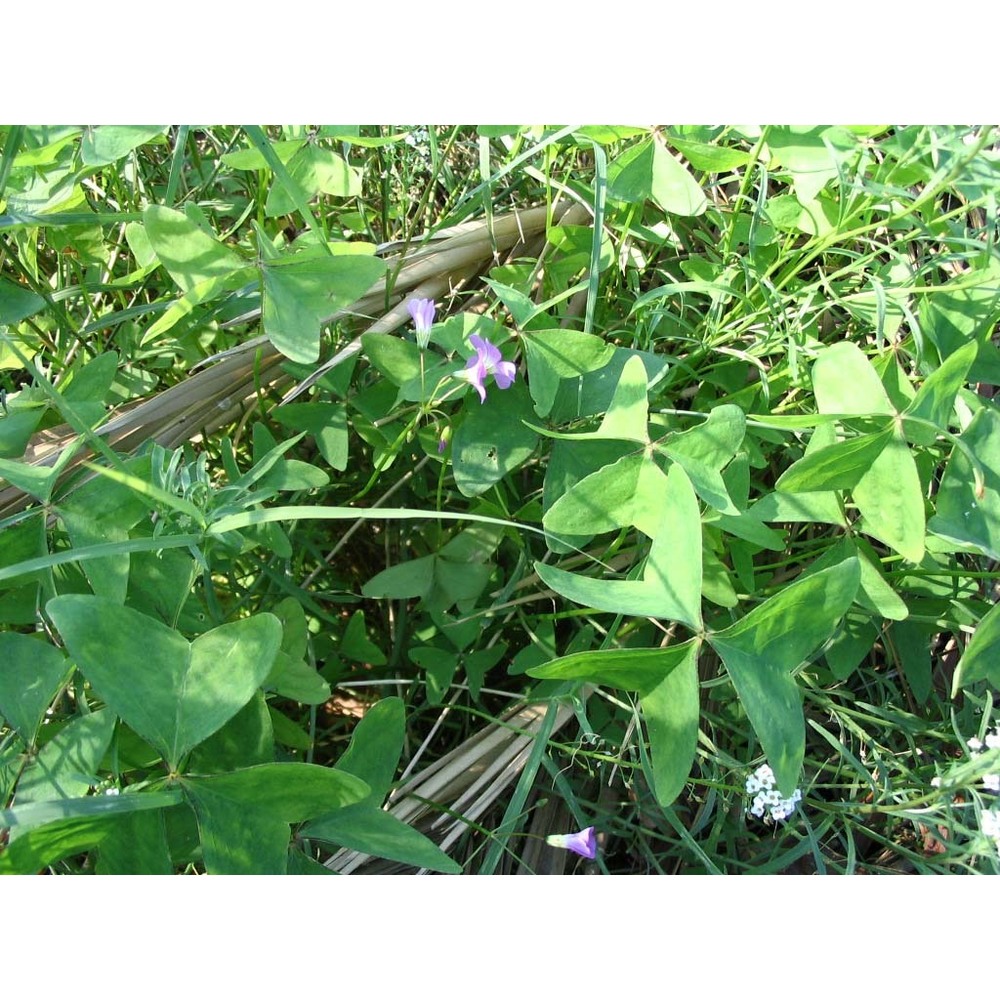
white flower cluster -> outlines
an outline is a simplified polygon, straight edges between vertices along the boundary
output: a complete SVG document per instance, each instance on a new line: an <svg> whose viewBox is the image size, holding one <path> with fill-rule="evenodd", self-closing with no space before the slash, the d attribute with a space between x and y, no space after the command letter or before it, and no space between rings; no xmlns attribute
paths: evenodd
<svg viewBox="0 0 1000 1000"><path fill-rule="evenodd" d="M984 810L981 814L981 828L984 835L993 839L996 845L998 852L1000 852L1000 810Z"/></svg>
<svg viewBox="0 0 1000 1000"><path fill-rule="evenodd" d="M746 780L745 786L747 795L754 797L748 812L758 818L763 818L767 821L785 820L794 812L796 805L802 798L801 790L797 787L790 798L783 798L775 786L775 777L770 766L764 763L751 775Z"/></svg>
<svg viewBox="0 0 1000 1000"><path fill-rule="evenodd" d="M1000 808L991 810L983 810L981 814L981 827L983 834L994 840L998 852L1000 852ZM983 741L975 737L967 741L968 747L974 759L985 751L1000 748L1000 726L987 733ZM1000 773L991 773L983 776L983 785L986 790L996 793L1000 793Z"/></svg>
<svg viewBox="0 0 1000 1000"><path fill-rule="evenodd" d="M991 732L986 733L984 742L975 737L968 740L967 744L974 758L985 751L1000 748L1000 728L996 728ZM986 789L993 792L1000 792L1000 773L995 774L987 774L983 776L983 784Z"/></svg>

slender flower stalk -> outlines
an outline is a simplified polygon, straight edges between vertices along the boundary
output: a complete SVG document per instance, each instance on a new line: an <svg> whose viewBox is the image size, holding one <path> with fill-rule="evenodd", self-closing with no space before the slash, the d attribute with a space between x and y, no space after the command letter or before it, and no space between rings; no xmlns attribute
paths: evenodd
<svg viewBox="0 0 1000 1000"><path fill-rule="evenodd" d="M410 299L407 305L410 314L414 322L417 343L421 350L426 350L430 337L430 331L434 321L436 306L432 299Z"/></svg>
<svg viewBox="0 0 1000 1000"><path fill-rule="evenodd" d="M497 387L502 390L508 389L516 377L516 369L513 363L502 360L499 349L486 339L473 334L469 339L476 352L475 356L469 359L464 370L455 374L455 377L465 379L475 388L480 397L481 403L485 403L486 397L485 381L489 375L493 375Z"/></svg>
<svg viewBox="0 0 1000 1000"><path fill-rule="evenodd" d="M595 828L592 826L576 833L566 834L554 834L547 836L546 843L551 846L571 851L591 860L595 859L597 852L597 843L595 833Z"/></svg>

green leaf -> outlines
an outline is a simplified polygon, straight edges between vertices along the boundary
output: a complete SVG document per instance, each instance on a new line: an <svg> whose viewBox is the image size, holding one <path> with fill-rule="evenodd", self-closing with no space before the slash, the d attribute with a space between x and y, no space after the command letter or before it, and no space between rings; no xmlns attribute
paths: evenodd
<svg viewBox="0 0 1000 1000"><path fill-rule="evenodd" d="M416 344L392 335L376 333L364 333L361 339L363 352L372 364L395 385L401 387L412 380L420 378L422 352Z"/></svg>
<svg viewBox="0 0 1000 1000"><path fill-rule="evenodd" d="M895 623L889 635L899 663L915 701L923 706L933 690L931 652L932 637L938 632L937 626L911 621Z"/></svg>
<svg viewBox="0 0 1000 1000"><path fill-rule="evenodd" d="M803 202L811 202L828 182L837 178L839 165L845 162L857 146L857 140L843 128L824 126L775 126L768 131L767 140L772 154L791 174L797 197Z"/></svg>
<svg viewBox="0 0 1000 1000"><path fill-rule="evenodd" d="M116 720L113 712L104 709L84 716L77 717L45 744L39 753L24 769L17 785L17 803L40 802L51 799L83 797L96 781L96 773L112 739Z"/></svg>
<svg viewBox="0 0 1000 1000"><path fill-rule="evenodd" d="M625 364L609 408L599 428L598 435L604 438L634 441L645 444L649 442L648 425L647 376L642 360L633 356Z"/></svg>
<svg viewBox="0 0 1000 1000"><path fill-rule="evenodd" d="M306 763L273 763L211 776L184 778L181 783L196 812L207 871L214 874L282 874L286 871L290 825L360 801L371 795L369 786L351 774Z"/></svg>
<svg viewBox="0 0 1000 1000"><path fill-rule="evenodd" d="M915 461L902 435L897 428L889 441L853 489L853 498L863 518L860 530L882 541L905 558L916 563L924 557L925 519L923 495Z"/></svg>
<svg viewBox="0 0 1000 1000"><path fill-rule="evenodd" d="M384 570L377 574L362 587L364 597L377 598L404 599L424 596L431 590L434 580L434 564L437 556L432 555L399 563Z"/></svg>
<svg viewBox="0 0 1000 1000"><path fill-rule="evenodd" d="M0 714L29 747L33 746L38 728L45 713L55 696L72 672L72 665L60 650L49 644L42 636L34 637L11 632L0 633Z"/></svg>
<svg viewBox="0 0 1000 1000"><path fill-rule="evenodd" d="M276 349L293 361L310 364L318 359L321 325L362 296L385 272L385 263L377 257L357 255L332 256L325 247L287 254L275 259L262 259L260 265L263 293L262 315L264 331ZM262 252L267 241L262 238L260 242Z"/></svg>
<svg viewBox="0 0 1000 1000"><path fill-rule="evenodd" d="M790 795L796 786L804 755L805 733L800 690L791 672L834 633L835 626L855 598L860 580L859 560L852 558L791 584L730 627L710 635L709 641L724 661L742 704L758 736L783 795Z"/></svg>
<svg viewBox="0 0 1000 1000"><path fill-rule="evenodd" d="M550 660L540 665L529 668L526 672L529 676L540 679L587 682L647 694L656 688L682 663L689 657L694 639L684 644L653 649L635 648L604 650L586 650Z"/></svg>
<svg viewBox="0 0 1000 1000"><path fill-rule="evenodd" d="M732 404L723 404L713 408L704 422L682 432L671 434L661 449L673 459L683 465L685 459L689 457L710 468L717 470L722 469L735 456L745 437L746 431L746 415L741 408Z"/></svg>
<svg viewBox="0 0 1000 1000"><path fill-rule="evenodd" d="M984 479L982 496L977 494L972 466L965 451L955 446L948 461L937 497L937 513L929 520L928 529L942 537L963 544L973 545L990 558L1000 560L1000 414L993 408L984 406L975 416L961 436L961 440L980 463Z"/></svg>
<svg viewBox="0 0 1000 1000"><path fill-rule="evenodd" d="M542 417L547 416L551 410L560 381L565 378L574 378L603 367L614 354L614 347L599 337L570 329L534 330L524 334L521 340L528 366L529 386L535 405L535 412Z"/></svg>
<svg viewBox="0 0 1000 1000"><path fill-rule="evenodd" d="M689 776L696 752L700 711L699 701L698 654L700 642L693 639L680 648L686 648L684 657L674 666L663 680L641 697L641 707L649 740L654 792L658 803L664 807L669 806L678 796Z"/></svg>
<svg viewBox="0 0 1000 1000"><path fill-rule="evenodd" d="M651 192L653 200L666 212L682 216L697 216L705 212L708 202L703 190L694 179L691 174L663 144L658 138L654 139Z"/></svg>
<svg viewBox="0 0 1000 1000"><path fill-rule="evenodd" d="M330 686L316 670L301 658L294 658L280 650L275 659L273 667L265 682L267 688L282 696L304 704L317 705L325 703L331 696Z"/></svg>
<svg viewBox="0 0 1000 1000"><path fill-rule="evenodd" d="M640 203L651 197L664 211L684 216L697 216L706 210L708 204L704 193L689 172L665 147L659 138L634 145L610 164L608 170L608 197L620 201Z"/></svg>
<svg viewBox="0 0 1000 1000"><path fill-rule="evenodd" d="M355 611L348 623L341 641L339 652L342 656L355 661L380 666L384 665L388 662L384 653L368 638L364 614L361 609Z"/></svg>
<svg viewBox="0 0 1000 1000"><path fill-rule="evenodd" d="M48 467L41 467L5 459L0 459L0 476L13 486L22 491L43 502L47 502L58 475L58 470Z"/></svg>
<svg viewBox="0 0 1000 1000"><path fill-rule="evenodd" d="M521 465L534 451L538 435L523 423L533 415L531 400L522 380L505 390L490 389L485 403L466 403L471 412L458 428L454 437L452 453L456 487L467 497L478 496Z"/></svg>
<svg viewBox="0 0 1000 1000"><path fill-rule="evenodd" d="M642 360L646 374L647 387L651 389L665 377L669 368L669 362L660 355L617 347L609 362L599 369L585 373L574 380L561 380L549 419L554 424L569 422L580 418L605 412L609 409L626 363L633 357L638 357Z"/></svg>
<svg viewBox="0 0 1000 1000"><path fill-rule="evenodd" d="M248 809L246 805L214 793L208 788L192 784L185 788L196 816L206 873L218 875L284 875L287 870L289 844L291 833L289 823L258 809Z"/></svg>
<svg viewBox="0 0 1000 1000"><path fill-rule="evenodd" d="M902 621L909 616L909 608L883 576L879 568L879 560L870 545L861 538L855 541L861 569L861 591L857 597L858 603L889 620Z"/></svg>
<svg viewBox="0 0 1000 1000"><path fill-rule="evenodd" d="M995 689L1000 690L1000 604L996 604L980 621L960 660L953 683L952 698L956 697L960 689L985 678Z"/></svg>
<svg viewBox="0 0 1000 1000"><path fill-rule="evenodd" d="M976 342L969 342L946 358L938 368L928 376L903 415L923 419L946 431L949 427L957 394L964 384L969 371L977 355L978 348ZM904 427L909 437L922 430L926 433L917 439L917 443L930 444L933 440L933 431L909 425L904 420Z"/></svg>
<svg viewBox="0 0 1000 1000"><path fill-rule="evenodd" d="M712 507L731 516L739 516L740 510L730 498L721 470L732 460L743 441L746 429L746 416L742 409L732 404L723 404L712 409L706 421L686 431L670 435L664 443L656 445L659 451L684 467L697 493Z"/></svg>
<svg viewBox="0 0 1000 1000"><path fill-rule="evenodd" d="M23 456L28 443L43 415L45 410L41 407L30 409L8 411L6 415L0 416L0 458L15 459Z"/></svg>
<svg viewBox="0 0 1000 1000"><path fill-rule="evenodd" d="M669 143L688 160L695 169L708 173L725 173L747 164L750 160L750 152L738 148L670 137Z"/></svg>
<svg viewBox="0 0 1000 1000"><path fill-rule="evenodd" d="M29 874L38 873L63 858L83 853L99 845L112 829L111 821L103 818L86 818L65 820L48 824L29 831L7 846L0 856L0 874Z"/></svg>
<svg viewBox="0 0 1000 1000"><path fill-rule="evenodd" d="M848 614L845 618L840 629L825 649L824 656L836 680L846 680L865 658L879 638L879 632L871 623Z"/></svg>
<svg viewBox="0 0 1000 1000"><path fill-rule="evenodd" d="M651 196L652 188L653 152L653 144L652 139L630 146L608 166L608 197L618 201L637 203L643 202Z"/></svg>
<svg viewBox="0 0 1000 1000"><path fill-rule="evenodd" d="M262 812L285 823L299 823L329 811L364 800L372 791L363 780L341 770L298 762L278 762L258 765L226 773L202 776L189 776L181 779L182 788L189 794L208 792L251 812Z"/></svg>
<svg viewBox="0 0 1000 1000"><path fill-rule="evenodd" d="M173 873L173 866L168 846L164 818L161 812L139 812L117 816L110 831L100 844L95 871L97 875L169 875ZM127 798L140 798L134 795Z"/></svg>
<svg viewBox="0 0 1000 1000"><path fill-rule="evenodd" d="M876 371L862 351L852 341L844 341L820 351L812 370L812 375L817 406L821 414L863 415L885 414L894 416L895 412Z"/></svg>
<svg viewBox="0 0 1000 1000"><path fill-rule="evenodd" d="M700 606L702 574L701 551L701 521L697 501L689 479L680 466L671 467L666 479L660 523L656 531L641 581L609 581L581 576L538 562L534 564L535 571L546 585L565 597L585 606L617 613L677 620L695 628L701 628Z"/></svg>
<svg viewBox="0 0 1000 1000"><path fill-rule="evenodd" d="M155 620L106 600L85 595L64 595L49 601L46 608L78 666L102 699L133 729L161 752L173 769L189 751L220 728L247 703L268 674L281 642L281 625L275 617L265 613L217 627L189 644L180 634Z"/></svg>
<svg viewBox="0 0 1000 1000"><path fill-rule="evenodd" d="M365 782L371 788L371 802L381 804L390 790L404 745L405 735L405 711L402 699L390 696L381 700L369 708L355 728L349 746L337 762L337 769L353 775Z"/></svg>
<svg viewBox="0 0 1000 1000"><path fill-rule="evenodd" d="M936 289L933 294L921 296L919 316L920 327L942 360L965 347L970 340L977 343L978 351L969 376L972 381L988 381L996 384L1000 379L1000 365L997 361L997 353L991 339L1000 315L1000 268L991 258L988 264L976 268L945 284L944 290Z"/></svg>
<svg viewBox="0 0 1000 1000"><path fill-rule="evenodd" d="M151 205L143 213L144 224L148 238L157 256L172 278L185 293L191 292L201 282L225 277L244 266L241 257L221 244L185 214L163 206Z"/></svg>
<svg viewBox="0 0 1000 1000"><path fill-rule="evenodd" d="M462 874L462 868L429 839L392 815L366 803L345 808L309 823L303 830L303 835L309 838L333 843L345 848L388 859L404 864L449 874Z"/></svg>
<svg viewBox="0 0 1000 1000"><path fill-rule="evenodd" d="M661 521L666 487L666 476L645 453L635 453L624 457L577 482L554 503L544 516L543 521L546 531L562 535L593 535L633 525L650 537L654 536Z"/></svg>
<svg viewBox="0 0 1000 1000"><path fill-rule="evenodd" d="M329 465L338 471L343 471L347 468L349 441L346 403L311 402L281 406L272 411L274 418L281 424L294 430L307 432L315 441L320 453Z"/></svg>
<svg viewBox="0 0 1000 1000"><path fill-rule="evenodd" d="M305 144L291 159L287 164L289 175L302 189L310 199L320 194L343 198L360 196L362 180L360 173L348 165L344 159L331 150L321 148L310 142ZM279 180L275 180L270 189L265 206L265 214L269 217L290 214L296 209L296 202Z"/></svg>
<svg viewBox="0 0 1000 1000"><path fill-rule="evenodd" d="M442 703L453 681L458 668L458 654L436 647L424 646L412 648L408 651L409 659L424 671L427 688L427 702L432 705L438 705Z"/></svg>
<svg viewBox="0 0 1000 1000"><path fill-rule="evenodd" d="M123 157L135 148L163 135L167 130L167 126L136 126L107 125L85 128L80 146L81 161L88 166L101 166L112 163Z"/></svg>
<svg viewBox="0 0 1000 1000"><path fill-rule="evenodd" d="M268 161L258 148L244 148L225 154L220 158L222 163L236 170L260 170L267 169ZM279 141L271 143L271 147L280 162L287 164L305 143L300 139Z"/></svg>
<svg viewBox="0 0 1000 1000"><path fill-rule="evenodd" d="M0 278L0 326L14 326L22 321L39 312L46 307L46 300L26 287L12 282L4 278Z"/></svg>
<svg viewBox="0 0 1000 1000"><path fill-rule="evenodd" d="M248 703L217 731L201 743L192 751L188 766L191 773L213 773L232 770L275 761L275 751L273 727L264 692L259 690ZM318 677L316 671L312 670L313 677Z"/></svg>
<svg viewBox="0 0 1000 1000"><path fill-rule="evenodd" d="M149 505L143 496L125 484L105 476L97 476L74 491L60 503L60 514L75 549L93 545L127 541L131 528L149 516ZM131 558L127 550L105 558L88 560L82 565L94 592L119 604L124 603L128 585ZM150 467L149 457L129 460L124 466L128 473L148 480Z"/></svg>
<svg viewBox="0 0 1000 1000"><path fill-rule="evenodd" d="M814 493L791 493L775 492L767 494L750 507L744 517L745 522L752 520L761 524L775 522L786 523L827 523L846 527L848 522L836 493L831 491ZM733 533L759 544L764 543L734 529ZM721 518L720 522L728 530L734 519ZM777 536L779 550L784 546L781 537ZM773 548L770 543L763 547Z"/></svg>
<svg viewBox="0 0 1000 1000"><path fill-rule="evenodd" d="M854 488L892 439L893 431L891 425L882 432L854 437L814 451L797 461L783 473L776 483L776 489L788 492L817 492Z"/></svg>

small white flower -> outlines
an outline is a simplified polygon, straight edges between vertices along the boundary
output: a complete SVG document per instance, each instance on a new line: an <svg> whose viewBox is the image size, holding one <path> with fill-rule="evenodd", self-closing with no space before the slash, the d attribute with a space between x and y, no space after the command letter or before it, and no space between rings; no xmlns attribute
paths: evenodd
<svg viewBox="0 0 1000 1000"><path fill-rule="evenodd" d="M966 742L973 758L977 757L988 750L994 750L1000 747L1000 728L995 728L985 734L985 741L981 740L976 737L971 738ZM993 792L1000 792L1000 774L990 773L983 776L983 787L987 790Z"/></svg>
<svg viewBox="0 0 1000 1000"><path fill-rule="evenodd" d="M785 820L794 812L796 805L802 798L801 790L797 788L789 798L783 798L775 786L775 778L770 765L762 764L755 772L747 777L745 784L747 796L753 795L753 799L748 811L757 818L763 818L765 822Z"/></svg>

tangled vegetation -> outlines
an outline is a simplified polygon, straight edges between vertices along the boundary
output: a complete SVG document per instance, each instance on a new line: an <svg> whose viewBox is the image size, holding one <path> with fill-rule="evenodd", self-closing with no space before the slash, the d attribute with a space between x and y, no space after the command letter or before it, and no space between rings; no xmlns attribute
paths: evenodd
<svg viewBox="0 0 1000 1000"><path fill-rule="evenodd" d="M0 865L2 873L787 873L998 872L1000 617L995 605L1000 539L998 142L995 127L8 127L0 128Z"/></svg>

